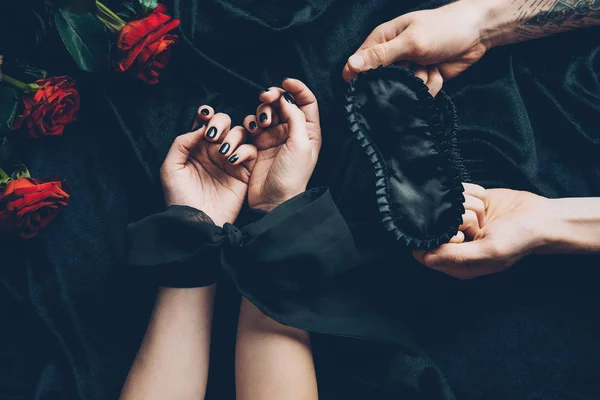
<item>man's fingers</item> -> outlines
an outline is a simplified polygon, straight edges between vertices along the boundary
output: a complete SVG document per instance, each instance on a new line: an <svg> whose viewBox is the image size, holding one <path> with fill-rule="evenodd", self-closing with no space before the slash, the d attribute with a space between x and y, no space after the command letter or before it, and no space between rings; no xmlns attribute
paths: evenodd
<svg viewBox="0 0 600 400"><path fill-rule="evenodd" d="M462 217L464 222L459 226L458 230L464 232L466 237L472 240L476 236L480 229L479 221L476 213L472 210L466 209Z"/></svg>
<svg viewBox="0 0 600 400"><path fill-rule="evenodd" d="M405 37L402 34L397 37L389 41L383 43L379 43L358 52L350 57L347 64L353 75L352 79L358 73L374 69L380 66L386 66L400 60L407 60L411 61L414 58L410 52L411 46L409 46Z"/></svg>
<svg viewBox="0 0 600 400"><path fill-rule="evenodd" d="M412 253L418 261L427 267L445 272L450 269L463 268L472 268L484 265L490 258L490 254L487 244L484 239L478 241L459 243L451 243L445 244L436 249L429 251L416 251Z"/></svg>
<svg viewBox="0 0 600 400"><path fill-rule="evenodd" d="M398 37L401 33L409 25L411 21L408 14L407 14L385 23L375 28L369 36L365 40L356 52L348 60L343 70L342 74L345 80L348 82L355 78L358 73L372 68L370 67L366 68L367 61L362 55L363 53L376 46L387 43Z"/></svg>
<svg viewBox="0 0 600 400"><path fill-rule="evenodd" d="M422 80L424 84L427 84L428 80L428 71L426 67L418 65L415 65L413 72L415 76Z"/></svg>
<svg viewBox="0 0 600 400"><path fill-rule="evenodd" d="M485 225L485 206L484 202L480 199L465 193L464 194L464 199L465 197L464 206L465 210L469 210L473 211L476 215L478 223L478 227L481 228Z"/></svg>
<svg viewBox="0 0 600 400"><path fill-rule="evenodd" d="M470 183L463 183L464 193L480 199L481 200L485 203L486 195L486 190L481 186L476 184Z"/></svg>
<svg viewBox="0 0 600 400"><path fill-rule="evenodd" d="M449 243L463 243L465 240L465 236L463 232L459 231L458 231L456 235L455 235L450 239Z"/></svg>
<svg viewBox="0 0 600 400"><path fill-rule="evenodd" d="M428 79L426 84L432 97L436 96L442 88L444 80L438 68L434 66L430 66L428 69Z"/></svg>

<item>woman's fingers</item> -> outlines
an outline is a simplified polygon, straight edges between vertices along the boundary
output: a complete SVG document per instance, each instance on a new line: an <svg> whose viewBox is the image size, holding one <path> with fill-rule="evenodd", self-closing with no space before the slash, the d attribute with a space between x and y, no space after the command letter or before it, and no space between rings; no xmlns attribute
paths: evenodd
<svg viewBox="0 0 600 400"><path fill-rule="evenodd" d="M196 149L203 139L206 128L205 126L194 131L176 137L168 152L163 165L164 168L181 167L185 165L192 152Z"/></svg>
<svg viewBox="0 0 600 400"><path fill-rule="evenodd" d="M214 115L214 109L208 105L204 105L199 107L197 111L197 115L194 122L192 129L194 130L198 128L202 128L203 126L207 124Z"/></svg>
<svg viewBox="0 0 600 400"><path fill-rule="evenodd" d="M464 196L465 200L464 204L465 210L471 210L476 214L478 222L479 228L483 227L485 223L485 206L484 202L480 199L473 196L465 193Z"/></svg>
<svg viewBox="0 0 600 400"><path fill-rule="evenodd" d="M243 124L247 131L252 135L257 135L263 132L263 128L259 126L257 119L255 115L249 115L244 119Z"/></svg>
<svg viewBox="0 0 600 400"><path fill-rule="evenodd" d="M282 89L277 87L271 87L266 90L260 93L259 95L259 99L262 103L271 104L276 102L283 93L285 90Z"/></svg>
<svg viewBox="0 0 600 400"><path fill-rule="evenodd" d="M231 123L231 119L228 114L221 113L217 113L210 121L206 130L205 135L206 140L212 142L218 142L222 135L228 133Z"/></svg>
<svg viewBox="0 0 600 400"><path fill-rule="evenodd" d="M233 151L231 155L227 160L229 164L234 165L239 165L243 164L249 167L250 171L255 161L257 156L257 150L255 146L248 144L243 144Z"/></svg>
<svg viewBox="0 0 600 400"><path fill-rule="evenodd" d="M284 122L288 123L288 131L289 139L296 144L304 144L309 142L309 137L308 137L305 114L295 105L294 100L289 94L283 94L280 99L280 104L281 116Z"/></svg>
<svg viewBox="0 0 600 400"><path fill-rule="evenodd" d="M244 143L247 135L245 128L241 126L236 126L229 131L226 136L224 136L221 144L218 150L221 156L228 159L240 145Z"/></svg>
<svg viewBox="0 0 600 400"><path fill-rule="evenodd" d="M316 97L310 89L300 80L291 78L287 78L282 83L283 87L292 97L295 103L305 115L306 121L310 123L320 124L318 103ZM285 94L282 94L283 97Z"/></svg>
<svg viewBox="0 0 600 400"><path fill-rule="evenodd" d="M263 128L268 128L269 126L278 124L280 122L277 113L274 109L270 104L262 103L257 109L256 114L256 118L258 121L258 125Z"/></svg>

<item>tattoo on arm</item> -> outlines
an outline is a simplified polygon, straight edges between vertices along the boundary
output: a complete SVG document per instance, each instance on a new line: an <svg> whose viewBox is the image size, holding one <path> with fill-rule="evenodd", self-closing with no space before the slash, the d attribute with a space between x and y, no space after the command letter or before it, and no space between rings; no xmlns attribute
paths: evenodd
<svg viewBox="0 0 600 400"><path fill-rule="evenodd" d="M518 41L522 41L549 35L565 31L597 25L600 25L600 0L514 0L513 4L517 2L522 2L522 4L516 8L515 16L519 22L519 26L516 29L518 36Z"/></svg>

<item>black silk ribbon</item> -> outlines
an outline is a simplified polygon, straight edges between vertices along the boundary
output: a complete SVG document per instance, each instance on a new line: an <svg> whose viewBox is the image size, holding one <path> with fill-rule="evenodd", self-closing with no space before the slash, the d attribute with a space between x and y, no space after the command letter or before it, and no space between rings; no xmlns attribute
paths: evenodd
<svg viewBox="0 0 600 400"><path fill-rule="evenodd" d="M307 283L302 277L320 275L322 269L333 270L340 265L346 267L355 265L357 257L352 235L334 203L328 190L319 188L304 193L282 204L270 212L254 217L254 221L240 228L230 224L218 228L202 211L186 206L171 206L164 212L155 214L129 225L128 233L131 246L129 260L132 265L147 268L156 278L159 285L169 287L195 287L206 286L217 282L225 270L243 291L258 292L261 298L265 291L271 294L288 292L292 291L303 292ZM312 269L314 274L306 273Z"/></svg>

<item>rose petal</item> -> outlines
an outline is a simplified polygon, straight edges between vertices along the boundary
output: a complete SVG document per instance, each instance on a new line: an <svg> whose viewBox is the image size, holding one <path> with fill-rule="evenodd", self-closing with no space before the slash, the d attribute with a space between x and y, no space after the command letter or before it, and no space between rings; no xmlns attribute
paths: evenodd
<svg viewBox="0 0 600 400"><path fill-rule="evenodd" d="M153 12L147 17L139 20L135 20L128 23L121 30L117 44L118 48L124 51L130 50L132 48L147 37L149 33L166 23L171 18L167 15L159 12Z"/></svg>

